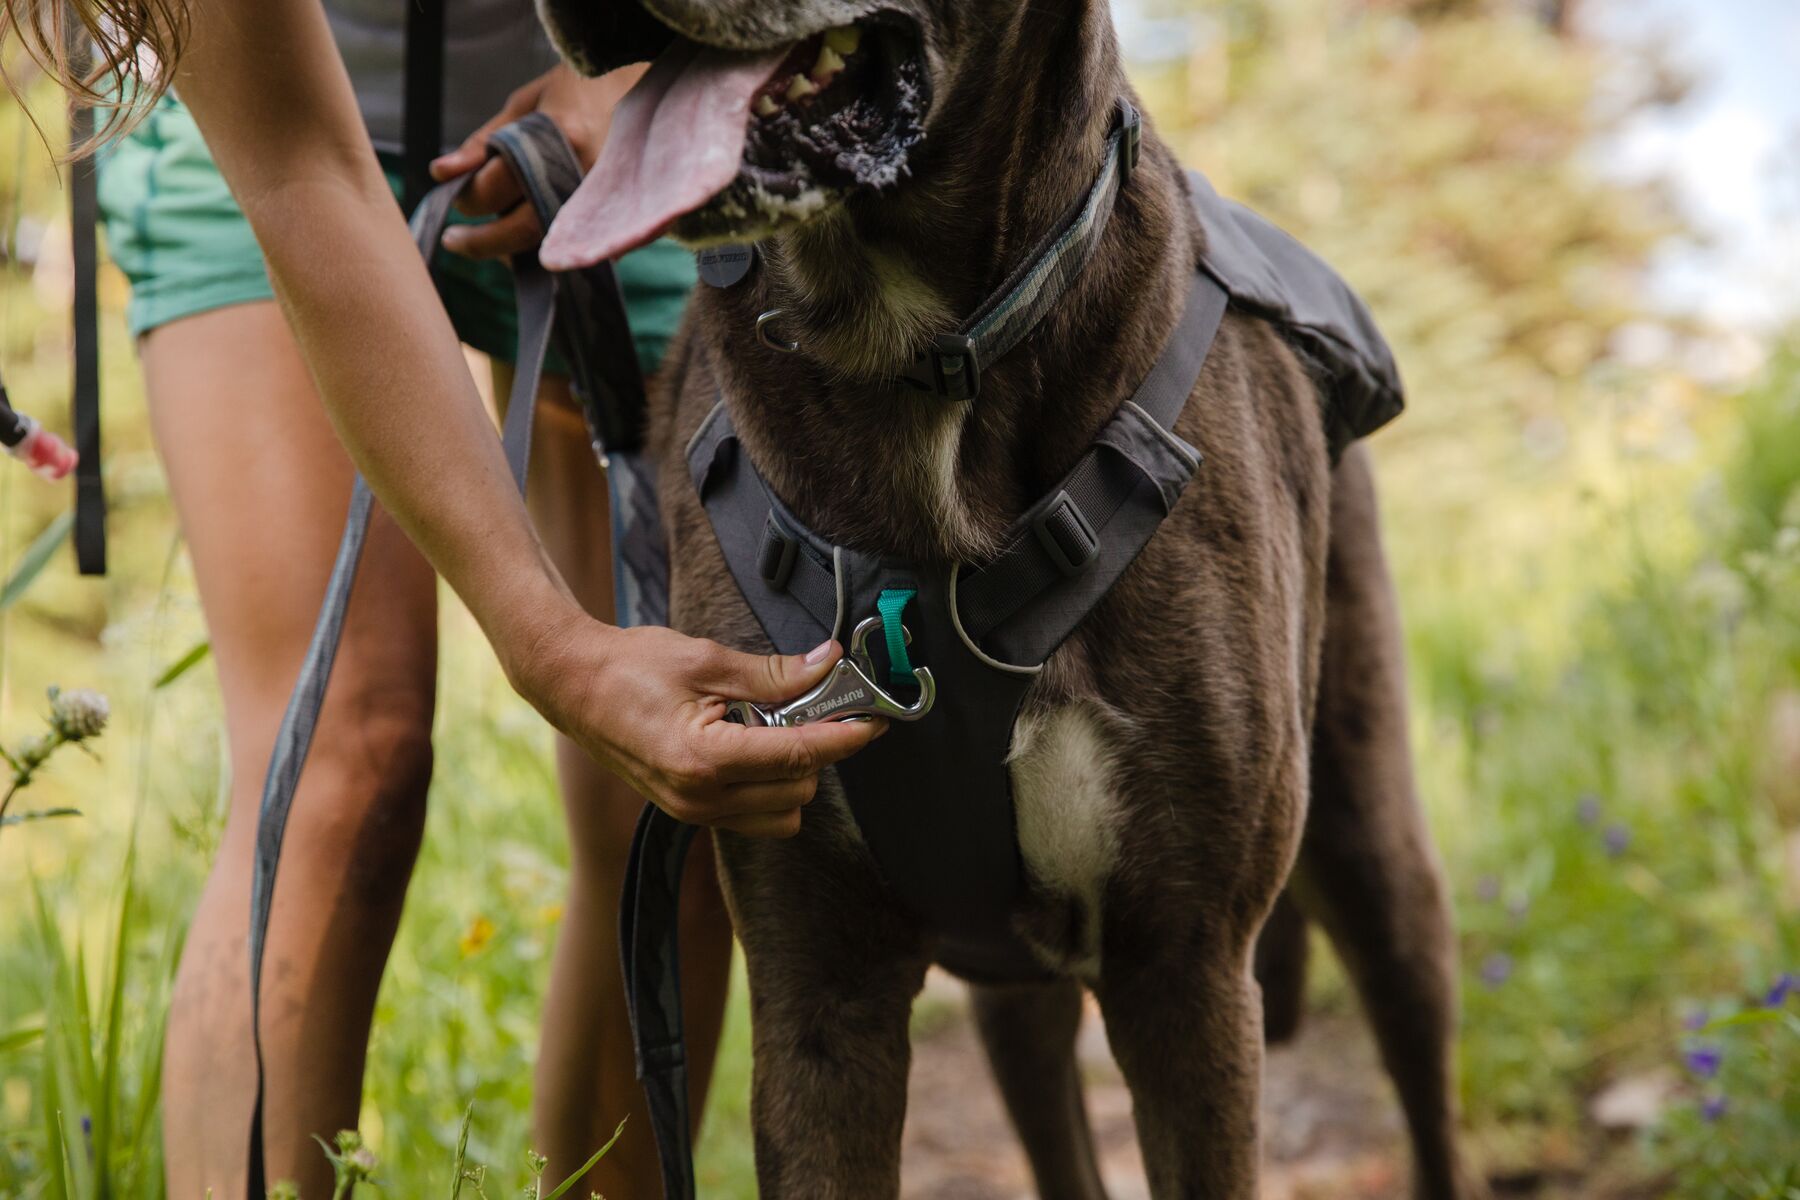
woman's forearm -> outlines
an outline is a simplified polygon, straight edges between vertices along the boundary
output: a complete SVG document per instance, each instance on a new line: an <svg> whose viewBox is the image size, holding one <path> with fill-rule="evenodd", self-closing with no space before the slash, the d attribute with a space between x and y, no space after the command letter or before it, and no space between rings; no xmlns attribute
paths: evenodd
<svg viewBox="0 0 1800 1200"><path fill-rule="evenodd" d="M520 625L575 617L579 612L534 533L487 414L423 263L401 228L372 228L368 200L337 183L288 186L259 197L248 211L293 328L313 369L333 423L375 492L484 626L504 659L518 652ZM382 222L403 225L380 177Z"/></svg>
<svg viewBox="0 0 1800 1200"><path fill-rule="evenodd" d="M449 322L374 156L317 0L260 0L197 22L176 82L261 243L275 287L341 438L373 490L480 620L510 671L552 629L582 616L536 538Z"/></svg>

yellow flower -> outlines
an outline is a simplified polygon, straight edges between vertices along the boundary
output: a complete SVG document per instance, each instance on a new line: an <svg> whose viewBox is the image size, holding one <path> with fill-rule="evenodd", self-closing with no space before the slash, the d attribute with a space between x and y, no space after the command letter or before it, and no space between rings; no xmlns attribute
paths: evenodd
<svg viewBox="0 0 1800 1200"><path fill-rule="evenodd" d="M496 933L496 926L487 916L476 916L458 942L463 957L471 957L484 948Z"/></svg>

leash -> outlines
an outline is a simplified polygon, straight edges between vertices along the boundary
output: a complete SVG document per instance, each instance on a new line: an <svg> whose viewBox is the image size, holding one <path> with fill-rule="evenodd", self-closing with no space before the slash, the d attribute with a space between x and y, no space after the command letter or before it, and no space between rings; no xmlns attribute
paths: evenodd
<svg viewBox="0 0 1800 1200"><path fill-rule="evenodd" d="M513 259L519 318L518 359L502 434L508 465L522 493L526 482L536 395L546 354L553 339L573 365L572 383L592 428L621 430L621 444L612 472L625 476L641 430L644 396L618 286L609 264L562 276L551 275L530 251ZM359 474L322 608L274 745L260 803L254 862L248 942L256 1091L250 1125L248 1189L251 1200L262 1200L266 1187L262 1129L265 1078L260 1025L260 990L271 910L285 830L316 729L339 645L373 507L373 496ZM581 177L580 166L552 120L535 112L496 132L490 139L491 152L507 160L524 185L527 196L546 229ZM475 172L427 191L409 221L414 241L428 263L436 251L454 205ZM604 328L601 347L624 344L627 362L598 369L586 330Z"/></svg>
<svg viewBox="0 0 1800 1200"><path fill-rule="evenodd" d="M73 373L71 393L71 428L78 457L74 471L76 489L73 539L80 575L89 576L105 575L107 560L106 527L107 502L101 472L99 329L97 286L97 159L92 153L73 158L70 170L70 208L73 261ZM70 112L70 150L84 147L94 134L95 120L91 107L73 103ZM71 67L78 75L85 72L92 55L81 22L70 20L68 48Z"/></svg>

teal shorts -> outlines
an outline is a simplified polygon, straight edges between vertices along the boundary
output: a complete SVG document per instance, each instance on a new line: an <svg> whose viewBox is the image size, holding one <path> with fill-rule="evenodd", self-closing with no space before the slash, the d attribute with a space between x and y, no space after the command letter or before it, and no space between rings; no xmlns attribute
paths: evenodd
<svg viewBox="0 0 1800 1200"><path fill-rule="evenodd" d="M134 336L179 319L226 306L274 299L259 247L184 105L165 95L130 135L103 151L99 171L99 200L110 256L132 283L127 321ZM440 252L433 266L444 303L462 342L508 363L516 360L517 320L511 273L503 263ZM616 265L641 364L647 373L656 369L680 319L696 275L691 254L663 240L626 256ZM383 159L396 194L401 184L394 163ZM474 221L456 214L455 223Z"/></svg>

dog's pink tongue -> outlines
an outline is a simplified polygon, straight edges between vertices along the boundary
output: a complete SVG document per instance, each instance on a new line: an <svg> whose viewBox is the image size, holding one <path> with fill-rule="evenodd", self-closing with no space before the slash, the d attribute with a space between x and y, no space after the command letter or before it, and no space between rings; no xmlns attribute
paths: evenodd
<svg viewBox="0 0 1800 1200"><path fill-rule="evenodd" d="M787 56L788 47L756 55L716 50L679 38L618 104L600 158L554 220L540 248L540 260L551 270L577 269L615 257L655 239L677 218L702 206L735 179L742 159L752 100Z"/></svg>

